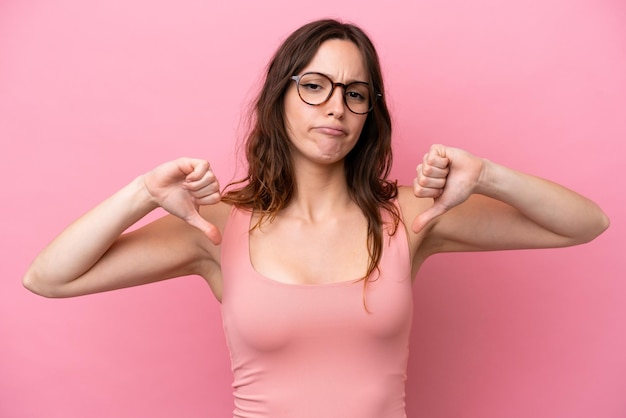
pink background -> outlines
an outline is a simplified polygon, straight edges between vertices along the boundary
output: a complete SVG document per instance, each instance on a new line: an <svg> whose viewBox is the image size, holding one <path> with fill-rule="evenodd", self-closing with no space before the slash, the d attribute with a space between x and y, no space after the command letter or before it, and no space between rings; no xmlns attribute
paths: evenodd
<svg viewBox="0 0 626 418"><path fill-rule="evenodd" d="M313 2L112 0L0 0L0 177L2 185L0 312L0 416L9 418L138 417L228 417L232 409L229 364L218 305L201 279L191 277L127 290L67 300L47 300L24 291L20 278L35 254L70 221L139 174L163 161L183 155L209 158L224 184L234 176L236 140L242 132L242 110L256 91L262 69L281 40L296 27L317 17L338 17L361 24L374 39L382 59L395 125L396 162L393 176L410 183L417 162L433 141L458 146L496 161L561 182L597 200L613 220L611 228L596 241L580 247L557 250L438 255L426 263L414 286L416 306L407 398L409 417L626 417L626 293L624 245L624 143L626 139L626 6L622 0L475 0L383 2L317 0Z"/></svg>

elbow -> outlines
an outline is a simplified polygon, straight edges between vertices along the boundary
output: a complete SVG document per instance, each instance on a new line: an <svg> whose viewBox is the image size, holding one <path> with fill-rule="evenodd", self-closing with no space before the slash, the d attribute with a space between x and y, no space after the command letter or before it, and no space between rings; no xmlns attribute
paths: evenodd
<svg viewBox="0 0 626 418"><path fill-rule="evenodd" d="M46 285L44 281L31 269L28 270L22 279L22 283L25 288L31 292L37 295L48 298L57 298L62 297L57 290L56 292L53 286Z"/></svg>
<svg viewBox="0 0 626 418"><path fill-rule="evenodd" d="M39 280L37 278L36 274L29 270L24 276L22 280L23 285L26 289L35 294L40 296L49 297L45 291L43 291L42 287Z"/></svg>
<svg viewBox="0 0 626 418"><path fill-rule="evenodd" d="M610 225L610 219L603 211L599 210L599 213L593 218L595 218L588 228L585 229L585 233L581 234L579 238L579 243L581 244L590 242L595 239L608 229Z"/></svg>
<svg viewBox="0 0 626 418"><path fill-rule="evenodd" d="M610 225L610 220L608 216L603 212L601 212L600 221L599 219L598 225L595 236L591 239L594 239L608 229Z"/></svg>

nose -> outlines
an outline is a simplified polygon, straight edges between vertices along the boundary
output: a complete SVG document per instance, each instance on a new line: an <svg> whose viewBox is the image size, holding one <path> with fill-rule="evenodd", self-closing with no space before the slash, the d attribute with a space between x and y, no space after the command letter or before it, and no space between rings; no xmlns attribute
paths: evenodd
<svg viewBox="0 0 626 418"><path fill-rule="evenodd" d="M326 103L326 108L327 114L340 118L344 116L346 105L344 99L344 89L343 85L335 85L335 87Z"/></svg>

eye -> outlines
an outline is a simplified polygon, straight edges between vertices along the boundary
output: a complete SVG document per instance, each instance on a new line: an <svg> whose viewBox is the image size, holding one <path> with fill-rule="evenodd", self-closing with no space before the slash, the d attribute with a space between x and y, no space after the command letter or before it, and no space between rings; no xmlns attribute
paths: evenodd
<svg viewBox="0 0 626 418"><path fill-rule="evenodd" d="M304 89L312 92L319 91L323 90L324 88L322 85L311 82L307 82L306 84L300 84L300 87Z"/></svg>
<svg viewBox="0 0 626 418"><path fill-rule="evenodd" d="M350 84L346 87L346 91L345 93L346 99L354 103L365 103L369 101L369 86L365 83L358 82Z"/></svg>
<svg viewBox="0 0 626 418"><path fill-rule="evenodd" d="M362 94L356 91L348 91L347 93L346 91L346 96L349 100L357 102L364 102L366 99L366 97Z"/></svg>
<svg viewBox="0 0 626 418"><path fill-rule="evenodd" d="M315 73L304 74L300 79L299 86L300 92L309 95L319 95L328 94L328 92L331 88L331 83L323 76L319 74Z"/></svg>

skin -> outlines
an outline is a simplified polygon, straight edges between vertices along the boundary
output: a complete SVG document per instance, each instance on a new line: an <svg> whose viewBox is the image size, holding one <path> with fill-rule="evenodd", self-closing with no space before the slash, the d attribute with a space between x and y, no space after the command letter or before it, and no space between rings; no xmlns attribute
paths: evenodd
<svg viewBox="0 0 626 418"><path fill-rule="evenodd" d="M319 283L320 277L329 282L359 279L366 273L368 260L366 241L367 226L365 218L358 207L350 200L344 173L344 159L357 142L366 119L366 115L356 115L348 110L343 100L343 88L336 88L328 102L318 106L306 105L298 96L296 84L292 83L286 92L285 103L286 124L295 165L296 191L293 202L283 211L275 222L253 232L250 241L251 260L258 272L275 280L292 283L296 280L300 283ZM359 50L350 41L332 40L323 44L312 60L301 72L315 71L328 75L332 80L345 83L353 81L368 81L368 76Z"/></svg>
<svg viewBox="0 0 626 418"><path fill-rule="evenodd" d="M69 297L133 286L185 275L199 275L207 281L217 299L221 300L220 240L231 207L220 201L219 184L206 160L181 158L164 164L140 176L69 226L38 255L24 276L24 285L33 292L48 297ZM512 170L459 149L434 144L417 166L414 185L400 187L398 200L407 230L414 274L428 256L439 252L558 247L580 244L592 240L609 226L608 219L598 206L588 199L555 183ZM296 179L295 197L273 222L253 231L250 237L250 260L258 272L274 280L294 284L317 284L353 280L363 276L367 268L366 221L360 210L349 198L343 167L345 155L354 147L366 118L348 111L343 101L341 88L336 89L329 101L319 106L310 106L299 100L294 82L287 90L284 105ZM348 41L332 40L324 43L304 71L316 71L329 75L335 82L368 81L363 59L355 45ZM125 230L160 205L171 214L125 235Z"/></svg>

